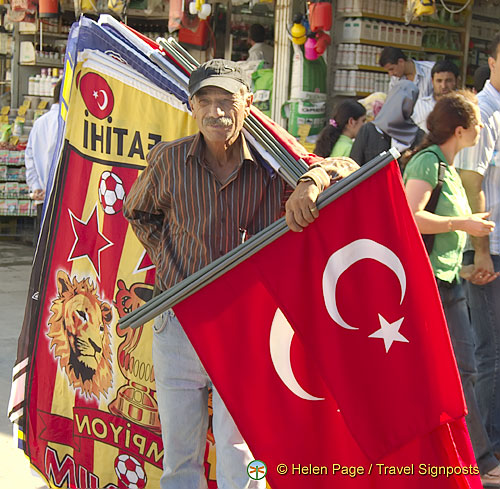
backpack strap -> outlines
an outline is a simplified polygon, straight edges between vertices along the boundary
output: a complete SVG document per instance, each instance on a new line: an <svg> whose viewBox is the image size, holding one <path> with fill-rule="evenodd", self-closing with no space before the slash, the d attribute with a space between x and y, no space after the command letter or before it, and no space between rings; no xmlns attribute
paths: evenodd
<svg viewBox="0 0 500 489"><path fill-rule="evenodd" d="M447 163L442 162L438 154L431 150L428 150L428 152L433 153L437 158L439 163L438 172L438 179L437 184L432 191L431 196L425 208L426 211L433 213L435 212L441 191L444 180L444 176L446 171ZM432 252L433 247L435 238L435 234L421 234L428 254Z"/></svg>
<svg viewBox="0 0 500 489"><path fill-rule="evenodd" d="M434 188L432 192L431 196L425 208L426 211L433 213L435 212L443 183L446 170L446 163L439 161L438 175L438 179L437 184Z"/></svg>

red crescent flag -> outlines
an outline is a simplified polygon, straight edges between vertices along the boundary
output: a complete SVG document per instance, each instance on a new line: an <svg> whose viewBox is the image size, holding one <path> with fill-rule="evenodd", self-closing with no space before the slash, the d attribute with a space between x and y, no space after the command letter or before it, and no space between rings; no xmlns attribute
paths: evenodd
<svg viewBox="0 0 500 489"><path fill-rule="evenodd" d="M336 487L390 489L423 487L441 489L482 487L464 422L465 405L444 317L430 266L406 201L397 167L393 163L320 211L320 217L302 233L287 233L174 308L201 359L256 458L268 464L267 480L273 489L325 488Z"/></svg>
<svg viewBox="0 0 500 489"><path fill-rule="evenodd" d="M108 83L104 77L96 73L87 73L80 79L79 84L80 91L87 107L90 113L98 119L104 119L112 113L114 106L114 95Z"/></svg>

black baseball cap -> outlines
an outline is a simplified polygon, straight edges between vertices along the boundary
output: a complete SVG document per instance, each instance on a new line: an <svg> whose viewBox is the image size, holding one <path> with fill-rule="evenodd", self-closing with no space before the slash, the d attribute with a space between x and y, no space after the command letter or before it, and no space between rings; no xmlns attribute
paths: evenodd
<svg viewBox="0 0 500 489"><path fill-rule="evenodd" d="M189 96L192 97L199 90L204 87L212 86L221 88L231 93L237 93L243 85L250 91L250 87L247 78L243 71L236 62L223 59L213 59L204 63L192 72L190 77L188 86Z"/></svg>

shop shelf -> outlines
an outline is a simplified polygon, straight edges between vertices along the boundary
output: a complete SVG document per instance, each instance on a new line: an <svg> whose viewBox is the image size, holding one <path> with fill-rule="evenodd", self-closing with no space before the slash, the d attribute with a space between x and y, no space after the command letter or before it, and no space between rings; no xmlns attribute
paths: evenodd
<svg viewBox="0 0 500 489"><path fill-rule="evenodd" d="M342 13L341 17L346 18L360 17L399 23L405 24L405 19L399 17L387 16L378 14L363 12L357 12L353 13ZM466 28L463 26L457 26L442 24L435 22L414 21L410 24L421 27L438 28L462 33L466 31Z"/></svg>

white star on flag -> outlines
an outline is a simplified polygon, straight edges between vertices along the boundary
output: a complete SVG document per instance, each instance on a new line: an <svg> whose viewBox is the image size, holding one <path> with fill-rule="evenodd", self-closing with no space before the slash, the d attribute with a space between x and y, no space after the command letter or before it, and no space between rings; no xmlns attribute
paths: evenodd
<svg viewBox="0 0 500 489"><path fill-rule="evenodd" d="M380 338L384 340L385 349L387 354L394 341L404 342L408 343L410 341L404 337L399 331L404 318L400 318L400 319L392 323L390 323L384 318L379 314L379 319L381 328L373 333L368 337L375 338Z"/></svg>
<svg viewBox="0 0 500 489"><path fill-rule="evenodd" d="M98 91L95 91L94 89L93 93L93 97L96 99L97 99L99 95Z"/></svg>

